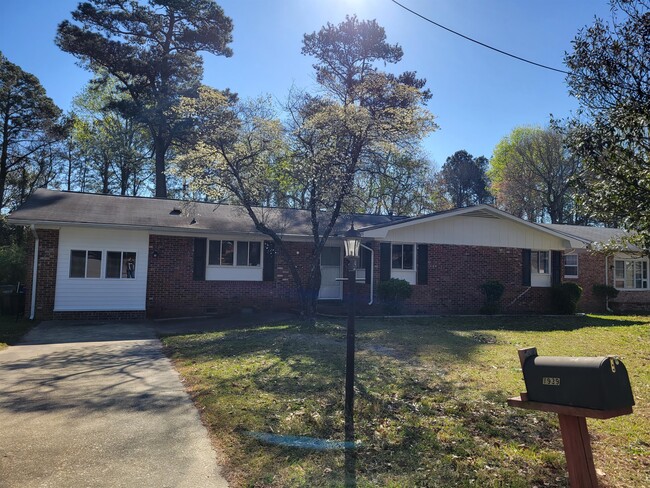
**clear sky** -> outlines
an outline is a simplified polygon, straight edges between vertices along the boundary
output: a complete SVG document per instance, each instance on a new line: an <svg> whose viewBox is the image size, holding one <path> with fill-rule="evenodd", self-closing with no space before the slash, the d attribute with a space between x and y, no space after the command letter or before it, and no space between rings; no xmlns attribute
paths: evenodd
<svg viewBox="0 0 650 488"><path fill-rule="evenodd" d="M357 14L360 19L375 19L385 28L388 41L402 45L405 55L395 71L414 70L427 80L433 95L428 107L436 116L440 129L425 140L425 148L438 169L454 151L464 149L474 155L490 157L496 144L515 127L521 125L547 125L551 113L558 118L568 116L578 105L569 95L564 75L522 63L459 38L414 16L388 0L217 0L234 23L233 57L226 58L205 54L204 83L217 88L229 88L246 98L269 93L282 102L292 86L309 89L315 86L311 59L300 54L303 33L313 33L328 22L338 24L349 14ZM400 0L404 5L437 22L487 44L537 62L562 69L564 53L571 50L571 43L579 29L591 24L595 15L609 18L609 8L606 0ZM37 76L54 102L64 110L68 110L73 97L83 89L91 74L76 66L74 57L59 50L53 42L58 22L69 18L78 0L0 0L0 49L10 61Z"/></svg>

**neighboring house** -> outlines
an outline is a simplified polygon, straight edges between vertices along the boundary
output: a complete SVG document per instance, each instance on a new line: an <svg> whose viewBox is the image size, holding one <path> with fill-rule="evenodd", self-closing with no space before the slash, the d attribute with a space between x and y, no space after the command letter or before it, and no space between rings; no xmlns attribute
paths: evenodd
<svg viewBox="0 0 650 488"><path fill-rule="evenodd" d="M31 231L26 303L28 316L38 319L94 318L103 319L152 318L227 313L247 307L263 310L296 309L297 295L289 270L268 236L258 233L244 210L236 206L181 202L170 200L62 192L38 189L24 205L9 216L9 223L28 226ZM617 231L599 228L532 224L485 204L414 218L360 215L342 217L321 256L321 285L318 298L324 303L337 304L343 300L345 267L340 236L348 229L352 220L363 236L363 252L358 272L360 313L382 313L375 297L380 280L403 278L413 285L413 294L404 311L414 314L477 314L484 301L480 285L491 279L506 285L501 307L504 313L551 313L550 285L564 281L576 281L585 291L580 310L601 311L604 307L591 294L592 284L610 283L622 291L611 307L648 310L648 258L629 255L607 256L589 253L589 246ZM291 209L263 209L264 219L280 232L299 265L306 270L311 249L310 213Z"/></svg>

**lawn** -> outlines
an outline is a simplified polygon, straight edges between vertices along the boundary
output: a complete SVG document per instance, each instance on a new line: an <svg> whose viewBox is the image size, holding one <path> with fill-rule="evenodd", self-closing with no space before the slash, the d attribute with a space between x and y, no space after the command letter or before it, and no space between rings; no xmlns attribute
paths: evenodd
<svg viewBox="0 0 650 488"><path fill-rule="evenodd" d="M634 414L604 421L588 419L596 466L602 487L650 487L650 317L526 317L387 319L367 319L357 321L356 439L360 443L357 467L357 486L414 487L565 487L569 485L556 415L507 407L506 399L525 390L516 349L535 345L541 355L594 356L619 355L628 369L637 405ZM344 454L339 450L322 450L273 444L256 438L255 433L342 440L345 325L342 321L322 320L310 327L291 322L274 325L223 330L215 333L166 337L164 342L225 459L226 474L234 487L342 486Z"/></svg>
<svg viewBox="0 0 650 488"><path fill-rule="evenodd" d="M34 323L23 318L16 320L15 315L0 315L0 351L10 345L14 344L34 325Z"/></svg>

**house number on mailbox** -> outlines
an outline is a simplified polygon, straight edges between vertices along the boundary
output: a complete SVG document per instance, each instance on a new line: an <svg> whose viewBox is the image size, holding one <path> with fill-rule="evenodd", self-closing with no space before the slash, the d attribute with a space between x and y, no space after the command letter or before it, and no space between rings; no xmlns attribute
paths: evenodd
<svg viewBox="0 0 650 488"><path fill-rule="evenodd" d="M560 386L560 378L556 377L543 377L542 380L543 385L554 386Z"/></svg>

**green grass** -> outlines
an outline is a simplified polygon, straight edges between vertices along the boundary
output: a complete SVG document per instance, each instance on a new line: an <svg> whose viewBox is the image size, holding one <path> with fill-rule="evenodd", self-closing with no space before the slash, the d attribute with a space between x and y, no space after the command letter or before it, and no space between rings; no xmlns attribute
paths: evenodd
<svg viewBox="0 0 650 488"><path fill-rule="evenodd" d="M34 324L31 322L23 318L16 320L15 315L0 315L0 350L16 343Z"/></svg>
<svg viewBox="0 0 650 488"><path fill-rule="evenodd" d="M517 357L517 348L535 346L541 355L595 356L619 354L629 372L637 404L634 414L605 421L588 420L595 460L602 487L650 487L650 338L649 317L554 317L394 319L358 320L355 411L356 439L361 444L357 466L357 486L566 487L568 482L556 415L510 408L504 402L525 389ZM298 323L225 330L215 333L170 337L163 341L201 411L204 420L225 457L227 475L234 486L343 486L343 454L339 451L319 451L266 444L249 436L250 431L343 440L344 322L321 321L314 327L303 327Z"/></svg>

